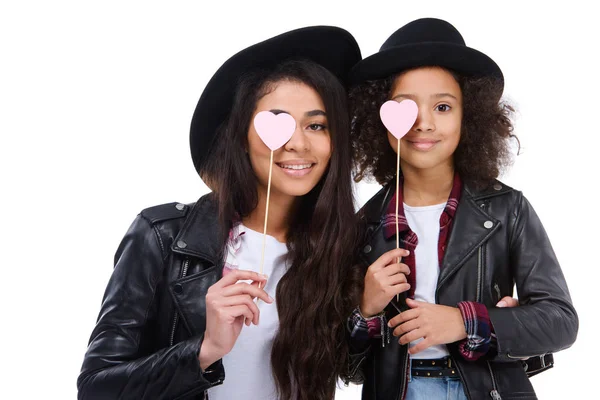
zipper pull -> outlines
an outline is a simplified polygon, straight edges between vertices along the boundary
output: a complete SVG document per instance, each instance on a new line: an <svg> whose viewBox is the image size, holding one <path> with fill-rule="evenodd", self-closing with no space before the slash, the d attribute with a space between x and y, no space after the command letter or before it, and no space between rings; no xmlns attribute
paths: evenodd
<svg viewBox="0 0 600 400"><path fill-rule="evenodd" d="M490 392L490 396L491 396L493 400L502 400L502 399L498 391L494 389Z"/></svg>
<svg viewBox="0 0 600 400"><path fill-rule="evenodd" d="M501 295L501 293L498 283L494 283L494 288L496 292L498 297L498 301L502 298Z"/></svg>

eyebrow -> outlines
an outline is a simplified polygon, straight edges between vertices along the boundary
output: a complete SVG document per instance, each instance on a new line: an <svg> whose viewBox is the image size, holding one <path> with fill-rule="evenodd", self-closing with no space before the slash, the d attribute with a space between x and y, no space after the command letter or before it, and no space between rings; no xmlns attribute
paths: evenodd
<svg viewBox="0 0 600 400"><path fill-rule="evenodd" d="M431 95L431 97L436 98L450 97L458 101L457 97L449 93L436 93L438 94ZM414 100L416 96L412 94L399 94L392 98L392 100L395 100L401 98L406 98Z"/></svg>
<svg viewBox="0 0 600 400"><path fill-rule="evenodd" d="M317 109L306 112L305 115L306 117L321 116L325 116L326 118L327 114L324 111ZM276 115L277 115L281 113L286 113L291 114L288 112L283 110L277 109L272 109L269 111Z"/></svg>
<svg viewBox="0 0 600 400"><path fill-rule="evenodd" d="M318 116L327 116L325 112L321 110L317 109L311 111L309 111L305 113L305 116L309 117Z"/></svg>

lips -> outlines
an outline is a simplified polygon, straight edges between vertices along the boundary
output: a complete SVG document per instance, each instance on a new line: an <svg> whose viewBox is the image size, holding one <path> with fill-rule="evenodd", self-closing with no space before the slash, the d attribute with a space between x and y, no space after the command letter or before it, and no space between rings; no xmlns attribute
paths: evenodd
<svg viewBox="0 0 600 400"><path fill-rule="evenodd" d="M414 148L421 151L426 151L431 149L440 141L432 140L407 140L408 143Z"/></svg>
<svg viewBox="0 0 600 400"><path fill-rule="evenodd" d="M293 177L301 177L307 175L313 170L313 167L317 164L309 161L304 160L300 161L289 161L279 162L275 164L287 175Z"/></svg>

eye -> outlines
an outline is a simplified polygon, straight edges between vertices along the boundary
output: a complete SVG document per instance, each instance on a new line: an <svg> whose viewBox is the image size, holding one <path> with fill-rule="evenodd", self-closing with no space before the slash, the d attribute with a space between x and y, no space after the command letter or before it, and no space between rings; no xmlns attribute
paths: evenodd
<svg viewBox="0 0 600 400"><path fill-rule="evenodd" d="M322 124L319 124L315 123L307 126L307 129L313 131L318 131L325 130L326 128L326 126Z"/></svg>
<svg viewBox="0 0 600 400"><path fill-rule="evenodd" d="M451 107L447 104L441 104L437 106L436 107L436 111L445 112L450 111Z"/></svg>

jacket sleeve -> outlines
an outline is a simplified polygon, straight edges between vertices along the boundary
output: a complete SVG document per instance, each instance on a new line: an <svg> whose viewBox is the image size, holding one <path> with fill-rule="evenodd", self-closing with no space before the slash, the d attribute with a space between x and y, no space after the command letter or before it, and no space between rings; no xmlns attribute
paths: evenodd
<svg viewBox="0 0 600 400"><path fill-rule="evenodd" d="M510 240L510 262L521 306L513 308L488 308L489 314L497 339L497 352L496 361L513 361L517 359L554 352L570 347L576 339L578 328L578 318L572 303L565 279L548 237L537 215L528 201L519 193Z"/></svg>
<svg viewBox="0 0 600 400"><path fill-rule="evenodd" d="M372 339L369 336L368 328L366 328L366 321L364 329L360 327L354 312L346 322L346 340L348 344L348 351L346 363L347 367L341 377L343 381L346 385L352 382L356 384L362 384L364 381L364 372L363 370L365 362L370 353Z"/></svg>
<svg viewBox="0 0 600 400"><path fill-rule="evenodd" d="M218 361L205 372L200 368L198 356L203 337L195 337L159 351L151 350L148 344L152 341L153 333L152 327L157 325L156 288L163 276L164 260L161 241L154 227L140 214L133 223L120 245L115 256L115 267L105 292L101 310L90 340L78 381L78 399L130 399L183 398L202 392L223 378L222 364Z"/></svg>

